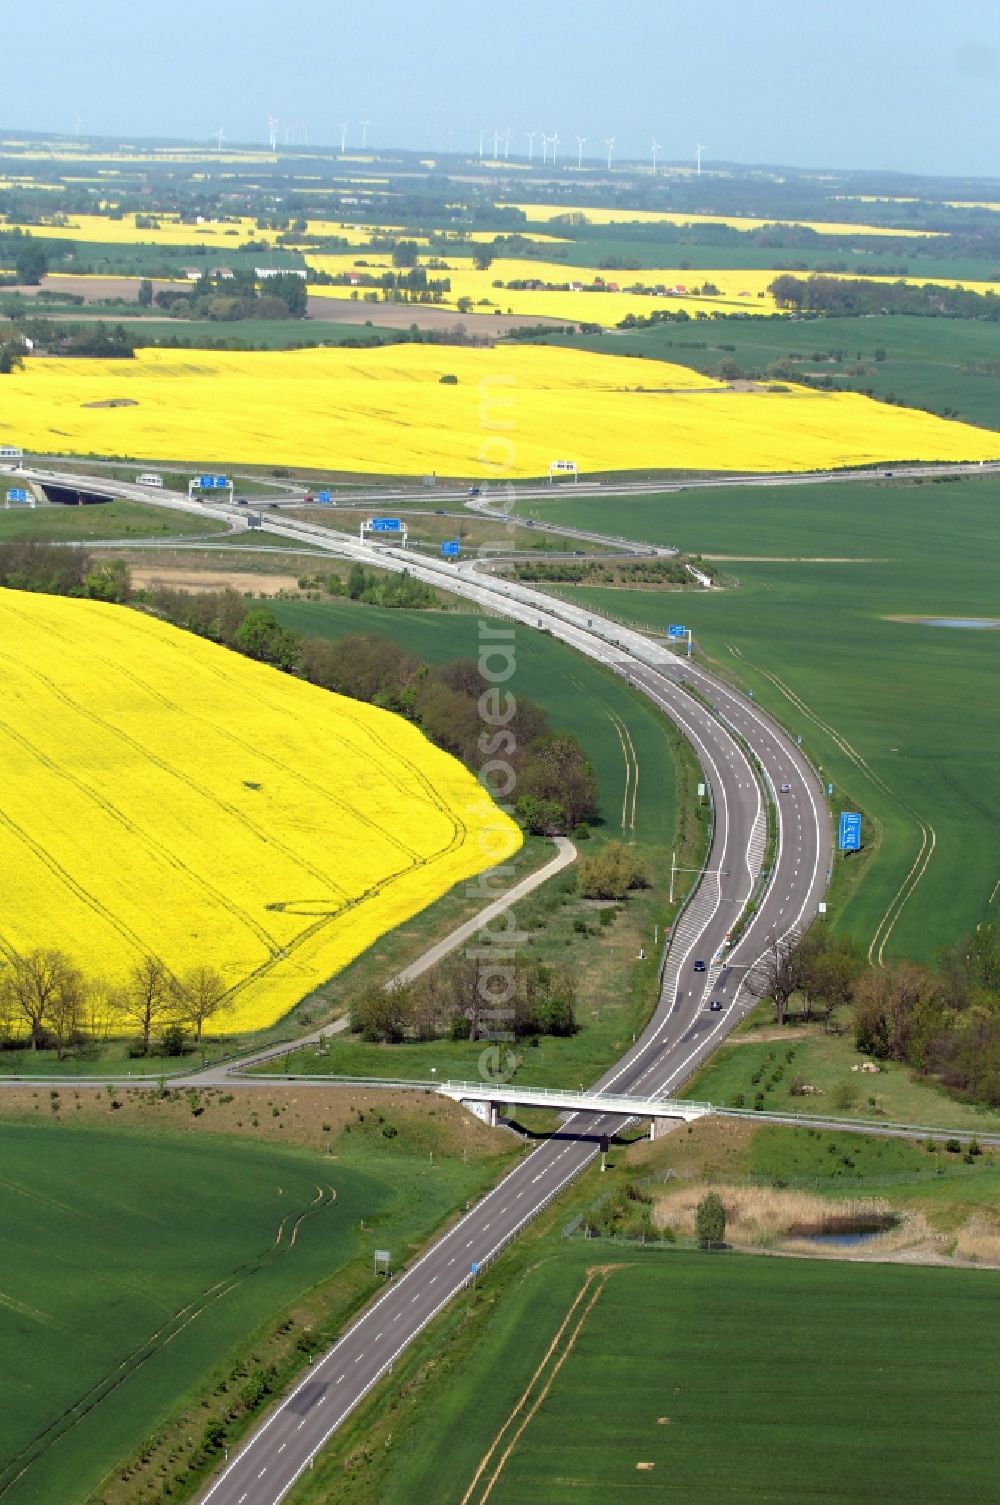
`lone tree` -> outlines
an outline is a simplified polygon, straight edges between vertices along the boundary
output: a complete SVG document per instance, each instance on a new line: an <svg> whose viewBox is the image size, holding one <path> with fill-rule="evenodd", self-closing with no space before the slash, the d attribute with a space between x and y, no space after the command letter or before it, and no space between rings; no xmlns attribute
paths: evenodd
<svg viewBox="0 0 1000 1505"><path fill-rule="evenodd" d="M187 971L172 983L179 1018L194 1027L196 1042L200 1043L204 1026L211 1018L231 1007L233 1000L229 998L229 989L225 980L215 969L202 965Z"/></svg>
<svg viewBox="0 0 1000 1505"><path fill-rule="evenodd" d="M143 957L132 970L126 985L114 996L113 1007L118 1014L136 1028L144 1053L148 1055L151 1033L177 1014L176 996L171 976L165 964L160 958L150 954Z"/></svg>
<svg viewBox="0 0 1000 1505"><path fill-rule="evenodd" d="M722 1245L725 1239L726 1215L724 1205L716 1192L709 1192L699 1203L696 1210L695 1226L696 1234L700 1247L708 1249Z"/></svg>
<svg viewBox="0 0 1000 1505"><path fill-rule="evenodd" d="M753 968L748 978L750 990L758 997L769 997L773 1000L776 1012L776 1023L780 1026L786 1022L788 1006L793 995L801 989L803 978L803 950L800 937L793 933L785 937L772 936L767 949Z"/></svg>

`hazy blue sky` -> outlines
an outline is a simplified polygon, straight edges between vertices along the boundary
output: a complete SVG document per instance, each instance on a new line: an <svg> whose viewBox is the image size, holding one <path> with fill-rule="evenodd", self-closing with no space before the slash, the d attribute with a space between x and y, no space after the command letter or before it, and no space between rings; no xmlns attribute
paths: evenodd
<svg viewBox="0 0 1000 1505"><path fill-rule="evenodd" d="M526 152L525 130L559 131L563 157L576 152L576 133L587 137L586 154L603 155L603 139L614 133L618 156L647 155L654 133L666 158L691 157L695 141L706 143L709 158L815 166L887 168L930 173L1000 174L995 125L1000 68L1000 5L991 0L740 0L574 0L424 0L299 1L295 3L114 0L35 0L31 5L5 6L0 127L71 131L78 116L83 133L207 137L222 125L231 141L264 141L269 111L286 124L305 125L311 142L339 143L339 121L350 119L350 140L360 141L359 119L368 117L370 144L477 149L479 128L513 127L512 151Z"/></svg>

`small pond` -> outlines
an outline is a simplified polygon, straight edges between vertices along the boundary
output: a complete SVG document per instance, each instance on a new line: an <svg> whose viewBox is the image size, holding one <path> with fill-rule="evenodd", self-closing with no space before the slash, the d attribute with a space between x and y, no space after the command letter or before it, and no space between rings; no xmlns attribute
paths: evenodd
<svg viewBox="0 0 1000 1505"><path fill-rule="evenodd" d="M832 1215L810 1223L801 1222L792 1225L786 1233L789 1238L804 1239L817 1246L851 1247L863 1244L898 1226L900 1219L895 1213L872 1212L850 1215Z"/></svg>

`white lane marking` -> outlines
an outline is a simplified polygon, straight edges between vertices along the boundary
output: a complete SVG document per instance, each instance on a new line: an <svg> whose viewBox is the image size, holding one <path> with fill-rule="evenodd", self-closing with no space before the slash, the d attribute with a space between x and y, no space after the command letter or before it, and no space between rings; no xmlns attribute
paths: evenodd
<svg viewBox="0 0 1000 1505"><path fill-rule="evenodd" d="M285 1450L287 1443L282 1443L277 1450L279 1454Z"/></svg>

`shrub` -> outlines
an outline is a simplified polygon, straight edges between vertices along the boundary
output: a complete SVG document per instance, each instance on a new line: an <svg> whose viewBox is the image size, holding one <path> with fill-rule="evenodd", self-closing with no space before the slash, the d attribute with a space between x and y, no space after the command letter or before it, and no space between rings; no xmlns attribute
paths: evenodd
<svg viewBox="0 0 1000 1505"><path fill-rule="evenodd" d="M623 899L630 890L649 886L650 876L647 864L622 842L610 841L595 856L582 858L579 863L578 882L580 892L588 898Z"/></svg>
<svg viewBox="0 0 1000 1505"><path fill-rule="evenodd" d="M726 1219L725 1208L717 1193L709 1192L699 1203L696 1211L695 1224L696 1236L701 1247L706 1250L722 1244L725 1237Z"/></svg>

